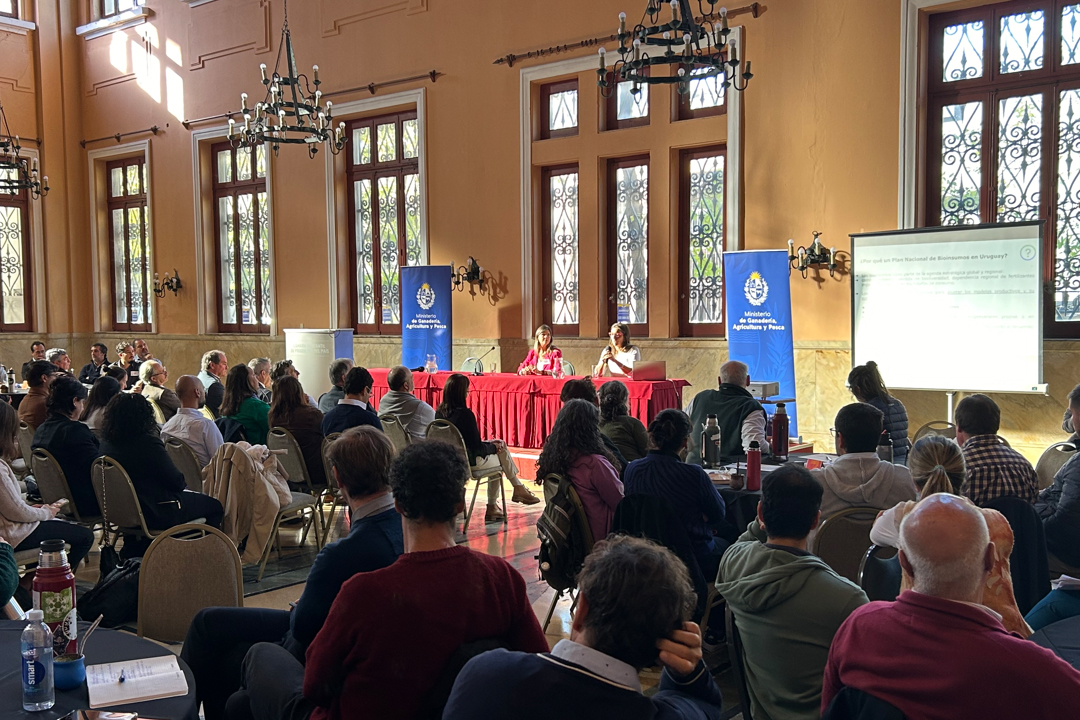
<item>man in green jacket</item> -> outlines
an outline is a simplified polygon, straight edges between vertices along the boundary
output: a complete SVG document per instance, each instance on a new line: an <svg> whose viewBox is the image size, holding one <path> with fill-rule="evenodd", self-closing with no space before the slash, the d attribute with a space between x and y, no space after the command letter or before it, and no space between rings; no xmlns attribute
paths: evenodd
<svg viewBox="0 0 1080 720"><path fill-rule="evenodd" d="M786 465L768 475L763 481L761 499L756 520L722 558L715 586L731 608L743 643L745 669L753 720L819 719L824 668L833 636L850 613L869 600L859 587L835 573L824 561L807 551L807 536L818 525L823 489L803 467Z"/></svg>

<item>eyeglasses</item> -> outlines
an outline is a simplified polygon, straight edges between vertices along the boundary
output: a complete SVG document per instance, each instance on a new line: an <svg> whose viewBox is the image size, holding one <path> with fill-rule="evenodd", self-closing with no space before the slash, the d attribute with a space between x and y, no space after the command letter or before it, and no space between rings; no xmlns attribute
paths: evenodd
<svg viewBox="0 0 1080 720"><path fill-rule="evenodd" d="M835 427L831 427L833 428L830 428L830 432L833 439L835 441L837 437L837 431Z"/></svg>
<svg viewBox="0 0 1080 720"><path fill-rule="evenodd" d="M151 377L155 377L160 376L162 375L167 376L167 370L163 369L163 370L157 373L152 374Z"/></svg>

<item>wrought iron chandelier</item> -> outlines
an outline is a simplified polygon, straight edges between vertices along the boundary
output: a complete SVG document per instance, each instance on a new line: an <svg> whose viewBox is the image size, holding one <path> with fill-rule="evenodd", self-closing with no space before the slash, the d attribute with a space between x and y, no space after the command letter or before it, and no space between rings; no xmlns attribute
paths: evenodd
<svg viewBox="0 0 1080 720"><path fill-rule="evenodd" d="M235 120L229 116L229 142L234 147L252 147L266 143L277 154L281 144L307 144L309 157L314 158L321 144L325 144L333 155L339 154L345 148L344 121L333 127L332 102L322 103L318 65L313 66L311 82L306 75L297 73L289 25L287 0L284 4L284 17L281 42L272 75L268 76L266 63L260 65L262 83L266 89L265 98L250 109L247 104L248 93L241 93L241 111L244 121L243 128L237 128ZM286 75L281 75L279 71L283 50L286 56Z"/></svg>
<svg viewBox="0 0 1080 720"><path fill-rule="evenodd" d="M21 157L21 148L19 136L12 135L1 101L0 104L0 195L14 195L25 189L34 200L49 194L48 176L39 177L38 162L36 158Z"/></svg>
<svg viewBox="0 0 1080 720"><path fill-rule="evenodd" d="M631 93L639 95L641 85L677 84L678 94L688 94L690 81L721 76L719 82L738 91L745 90L753 76L749 60L743 72L737 73L740 64L735 47L728 44L729 32L726 7L715 10L717 0L706 0L710 9L705 13L703 0L697 1L701 19L700 24L691 10L690 0L647 0L648 4L641 21L631 30L627 31L625 11L619 14L619 58L609 72L605 48L599 48L598 84L604 97L609 97L619 82L633 82ZM665 3L670 7L670 21L660 24L661 14ZM653 73L650 68L668 65L669 73ZM720 21L718 26L713 20L718 16ZM741 75L741 87L736 79ZM657 51L650 53L650 46Z"/></svg>

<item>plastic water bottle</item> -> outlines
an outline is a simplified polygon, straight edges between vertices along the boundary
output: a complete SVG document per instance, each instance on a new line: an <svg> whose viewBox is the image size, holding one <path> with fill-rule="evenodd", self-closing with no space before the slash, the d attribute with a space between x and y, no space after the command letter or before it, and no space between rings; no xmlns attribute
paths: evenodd
<svg viewBox="0 0 1080 720"><path fill-rule="evenodd" d="M51 709L55 703L55 692L53 682L53 650L52 633L43 621L43 612L38 609L32 609L27 614L29 621L21 636L23 707L25 711L33 712Z"/></svg>

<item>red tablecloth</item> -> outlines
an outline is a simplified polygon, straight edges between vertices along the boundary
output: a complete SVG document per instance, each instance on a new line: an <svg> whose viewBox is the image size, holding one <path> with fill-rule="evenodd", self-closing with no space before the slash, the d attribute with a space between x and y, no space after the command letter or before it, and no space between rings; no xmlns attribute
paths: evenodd
<svg viewBox="0 0 1080 720"><path fill-rule="evenodd" d="M500 438L515 447L540 448L552 428L560 406L559 395L566 380L540 376L519 376L515 374L492 373L480 376L470 376L469 406L476 415L481 434L485 439ZM690 384L680 379L660 381L635 381L623 379L629 391L630 414L647 424L663 409L682 407L682 388ZM441 402L442 388L451 372L439 372L434 374L414 373L415 395L435 407ZM375 408L388 390L386 379L388 369L369 369L375 381L371 401ZM613 378L602 378L594 381L599 385Z"/></svg>

